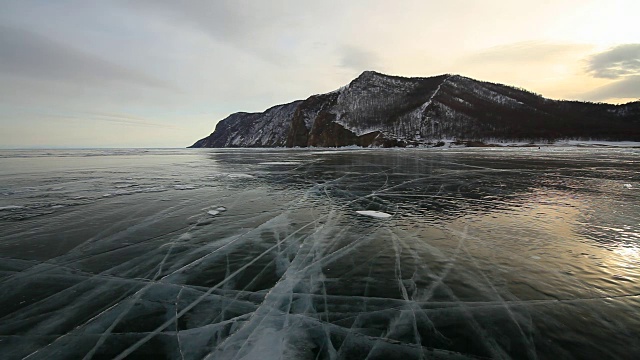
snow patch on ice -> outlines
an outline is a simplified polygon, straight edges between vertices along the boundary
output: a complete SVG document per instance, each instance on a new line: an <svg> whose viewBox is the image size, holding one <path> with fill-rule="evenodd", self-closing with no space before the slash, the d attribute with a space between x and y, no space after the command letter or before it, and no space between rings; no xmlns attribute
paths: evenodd
<svg viewBox="0 0 640 360"><path fill-rule="evenodd" d="M301 164L300 162L292 161L275 161L271 162L264 162L258 163L261 165L297 165Z"/></svg>
<svg viewBox="0 0 640 360"><path fill-rule="evenodd" d="M4 206L0 207L0 211L9 210L20 209L24 208L23 206L11 205L7 206Z"/></svg>
<svg viewBox="0 0 640 360"><path fill-rule="evenodd" d="M212 216L216 216L223 212L227 210L226 208L222 206L219 206L215 208L215 209L207 211L207 215L208 214Z"/></svg>
<svg viewBox="0 0 640 360"><path fill-rule="evenodd" d="M356 211L358 214L372 217L379 218L389 218L393 215L383 212L367 210L359 210L361 211Z"/></svg>
<svg viewBox="0 0 640 360"><path fill-rule="evenodd" d="M189 185L174 185L174 188L177 190L192 190L196 188L195 186Z"/></svg>
<svg viewBox="0 0 640 360"><path fill-rule="evenodd" d="M228 177L231 178L256 178L253 175L240 173L235 173L237 174L229 174Z"/></svg>

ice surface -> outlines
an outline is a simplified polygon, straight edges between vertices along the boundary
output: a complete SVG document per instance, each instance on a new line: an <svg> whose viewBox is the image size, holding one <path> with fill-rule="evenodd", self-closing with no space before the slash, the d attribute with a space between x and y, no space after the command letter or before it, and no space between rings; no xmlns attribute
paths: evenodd
<svg viewBox="0 0 640 360"><path fill-rule="evenodd" d="M640 148L640 142L634 141L615 141L593 140L567 140L563 141L557 141L554 145L563 146L591 146L614 147L623 147Z"/></svg>
<svg viewBox="0 0 640 360"><path fill-rule="evenodd" d="M640 195L620 185L639 183L638 149L470 149L422 150L272 150L245 149L148 151L53 151L48 157L0 152L0 207L15 207L0 212L0 353L3 359L156 359L480 359L637 358L640 296ZM129 177L140 186L121 187ZM371 218L382 213L393 218ZM175 188L187 184L194 189Z"/></svg>

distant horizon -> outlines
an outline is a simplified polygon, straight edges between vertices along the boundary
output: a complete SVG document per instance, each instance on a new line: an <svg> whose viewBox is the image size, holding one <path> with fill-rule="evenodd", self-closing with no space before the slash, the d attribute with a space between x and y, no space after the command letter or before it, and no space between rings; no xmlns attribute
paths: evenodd
<svg viewBox="0 0 640 360"><path fill-rule="evenodd" d="M68 146L62 145L57 146L53 145L18 147L3 147L0 143L0 150L89 150L112 149L179 149L190 146L187 145L183 147L177 146L164 146L160 145L154 146L129 146L107 145L103 146L89 145L85 146L81 145L76 146L72 145ZM388 74L373 70L365 70L362 72L373 72L387 76L393 77L412 78L428 78L446 75L459 76L470 78L472 77L463 74L455 73L447 73L423 76L405 76L393 74ZM634 100L624 103L617 103L597 102L574 99L558 99L545 97L543 94L537 94L546 98L557 101L568 101L587 102L612 105L613 106L623 106L631 103L640 102L640 99ZM282 103L284 104L302 100L315 95L319 95L322 93L314 93L305 97L301 97ZM212 120L216 123L235 113L250 112L239 109L236 111L232 112L220 119ZM261 110L250 113L260 113L272 107L281 104L273 104ZM522 88L515 84L501 84L508 86L523 89L529 91L529 89ZM487 79L473 79L484 82L497 83ZM337 91L339 88L331 91ZM349 82L343 85L346 86ZM358 76L362 74L361 72Z"/></svg>
<svg viewBox="0 0 640 360"><path fill-rule="evenodd" d="M120 149L124 150L129 149L181 149L187 148L187 146L183 147L114 147L86 147L82 146L76 147L61 147L46 146L42 147L34 147L12 148L6 148L0 147L0 151L9 150L101 150Z"/></svg>
<svg viewBox="0 0 640 360"><path fill-rule="evenodd" d="M244 147L222 148L191 148L187 145L182 147L98 147L35 147L13 148L6 148L0 147L0 151L15 151L38 150L44 151L49 150L185 150L187 149L195 151L218 149L218 150L225 149L230 150L237 149L260 149L271 150L284 149L288 150L305 149L324 149L333 148L337 149L344 148L350 148L354 145L341 147L295 147L291 148L283 147L266 147L248 148ZM572 142L588 144L624 144L635 147L640 146L640 142L636 141L623 140L619 141L611 140L588 140L566 139L560 139L552 143L535 142L534 145L547 146L553 146L559 143ZM510 144L516 142L506 142L497 144ZM383 149L385 148L363 148L361 149ZM519 142L524 143L530 144L530 142Z"/></svg>
<svg viewBox="0 0 640 360"><path fill-rule="evenodd" d="M21 147L3 147L0 143L0 150L89 150L112 149L180 149L188 147L189 145L183 147L177 146L164 146L160 145L152 146L139 146L133 145L129 146L109 145L100 146L92 145L68 145L35 146ZM358 77L367 72L372 72L386 76L402 78L428 78L448 75L453 76L460 76L483 82L495 83L529 91L531 90L519 86L515 84L498 83L487 79L481 79L473 78L464 74L456 73L444 73L432 75L420 76L407 76L385 73L373 70L364 70L364 71L342 86L328 92L336 91L345 86ZM273 104L261 110L255 111L245 111L241 109L234 111L219 119L213 120L216 123L236 113L261 113L275 106L303 100L309 97L324 94L322 93L316 93L301 97L278 104ZM623 106L633 103L640 102L640 98L636 100L631 100L625 103L615 103L599 101L593 101L574 99L566 99L550 98L537 93L536 94L548 99L556 101L563 101L605 104L615 106Z"/></svg>

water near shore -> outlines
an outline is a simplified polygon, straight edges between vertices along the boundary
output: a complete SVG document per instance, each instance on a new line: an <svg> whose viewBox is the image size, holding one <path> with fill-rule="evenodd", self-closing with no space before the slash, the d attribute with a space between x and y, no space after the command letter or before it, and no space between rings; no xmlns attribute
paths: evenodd
<svg viewBox="0 0 640 360"><path fill-rule="evenodd" d="M491 358L538 359L640 359L640 149L542 148L497 148L493 149L361 150L98 150L0 151L0 353L3 359L161 358L178 359L465 359Z"/></svg>

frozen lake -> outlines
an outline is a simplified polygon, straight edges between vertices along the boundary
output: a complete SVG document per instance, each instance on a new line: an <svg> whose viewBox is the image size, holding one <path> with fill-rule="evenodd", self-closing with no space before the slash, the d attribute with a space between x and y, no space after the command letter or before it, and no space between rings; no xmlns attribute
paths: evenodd
<svg viewBox="0 0 640 360"><path fill-rule="evenodd" d="M0 358L5 359L466 359L640 359L640 149L532 148L497 149L275 150L62 150L0 151Z"/></svg>

